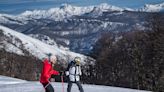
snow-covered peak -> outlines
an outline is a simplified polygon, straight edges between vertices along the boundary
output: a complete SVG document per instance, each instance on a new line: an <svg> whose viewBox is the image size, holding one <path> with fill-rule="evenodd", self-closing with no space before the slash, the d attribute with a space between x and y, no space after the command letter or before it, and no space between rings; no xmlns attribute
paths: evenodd
<svg viewBox="0 0 164 92"><path fill-rule="evenodd" d="M60 9L67 10L73 10L78 7L68 4L62 4L60 7Z"/></svg>
<svg viewBox="0 0 164 92"><path fill-rule="evenodd" d="M23 16L30 18L40 19L41 18L45 18L57 20L63 20L64 18L68 18L74 15L81 15L87 13L91 13L89 12L99 15L100 12L109 11L123 11L124 9L119 7L113 6L106 3L102 3L102 4L95 6L82 6L84 7L75 6L67 4L62 4L60 7L52 8L48 10L40 10L26 11L19 15L22 17Z"/></svg>
<svg viewBox="0 0 164 92"><path fill-rule="evenodd" d="M160 4L144 4L146 5L142 8L138 10L140 11L149 12L159 12L164 11L164 2Z"/></svg>
<svg viewBox="0 0 164 92"><path fill-rule="evenodd" d="M77 56L81 57L84 62L88 57L87 57L83 55L69 51L62 50L58 48L58 46L55 47L54 45L52 46L44 43L39 40L35 39L21 33L15 31L6 27L0 25L0 30L2 30L4 34L8 37L12 37L13 44L18 44L22 44L24 48L25 49L33 55L41 59L45 58L47 55L45 54L50 53L54 54L52 55L57 55L60 60L68 61L73 59L73 58ZM13 39L18 39L22 42L20 43L19 43L16 41L14 41L15 40ZM10 46L8 49L10 50ZM19 45L15 45L17 46ZM16 47L18 48L20 47Z"/></svg>
<svg viewBox="0 0 164 92"><path fill-rule="evenodd" d="M123 8L118 7L111 5L110 5L106 3L103 3L99 5L96 7L103 11L123 11Z"/></svg>
<svg viewBox="0 0 164 92"><path fill-rule="evenodd" d="M60 7L52 8L48 10L40 10L26 11L19 15L22 17L25 17L38 19L43 18L58 20L63 20L64 18L68 18L74 15L80 15L91 11L92 9L92 7L79 7L66 4L64 4Z"/></svg>
<svg viewBox="0 0 164 92"><path fill-rule="evenodd" d="M104 13L103 12L118 11L123 11L124 9L119 7L113 6L106 3L102 3L102 4L95 6L94 7L90 13L90 15L94 17L100 16Z"/></svg>

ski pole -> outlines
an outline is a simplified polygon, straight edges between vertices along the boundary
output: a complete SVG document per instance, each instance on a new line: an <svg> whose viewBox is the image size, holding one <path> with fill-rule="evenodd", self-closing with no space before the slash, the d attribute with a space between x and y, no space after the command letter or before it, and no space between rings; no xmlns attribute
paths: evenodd
<svg viewBox="0 0 164 92"><path fill-rule="evenodd" d="M62 92L64 92L64 84L63 75L63 71L61 76L62 86Z"/></svg>

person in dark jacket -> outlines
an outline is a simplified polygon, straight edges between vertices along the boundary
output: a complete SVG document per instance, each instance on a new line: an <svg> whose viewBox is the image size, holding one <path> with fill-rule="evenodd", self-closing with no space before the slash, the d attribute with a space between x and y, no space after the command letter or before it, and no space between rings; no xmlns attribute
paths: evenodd
<svg viewBox="0 0 164 92"><path fill-rule="evenodd" d="M80 91L80 92L84 92L84 91L80 82L80 77L82 74L80 64L81 58L79 57L75 57L74 60L69 63L66 71L66 76L68 76L68 83L67 92L71 92L72 84L72 83L76 83Z"/></svg>
<svg viewBox="0 0 164 92"><path fill-rule="evenodd" d="M51 77L51 75L59 75L59 72L53 69L54 64L56 64L56 59L57 61L56 56L52 56L51 55L50 60L46 59L43 61L43 66L40 79L40 83L42 83L43 87L44 87L46 92L54 92L54 90L51 84L50 85L50 81L49 81Z"/></svg>

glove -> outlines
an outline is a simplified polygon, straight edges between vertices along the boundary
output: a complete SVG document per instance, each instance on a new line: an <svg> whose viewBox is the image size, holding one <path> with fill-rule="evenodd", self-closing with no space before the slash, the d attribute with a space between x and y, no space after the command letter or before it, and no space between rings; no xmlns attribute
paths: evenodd
<svg viewBox="0 0 164 92"><path fill-rule="evenodd" d="M51 75L51 78L55 78L55 75Z"/></svg>
<svg viewBox="0 0 164 92"><path fill-rule="evenodd" d="M50 82L55 82L55 78L50 78L50 80L49 78Z"/></svg>
<svg viewBox="0 0 164 92"><path fill-rule="evenodd" d="M67 71L65 72L66 76L69 76L69 71Z"/></svg>
<svg viewBox="0 0 164 92"><path fill-rule="evenodd" d="M59 72L60 76L63 76L65 74L63 73L65 72L61 71Z"/></svg>

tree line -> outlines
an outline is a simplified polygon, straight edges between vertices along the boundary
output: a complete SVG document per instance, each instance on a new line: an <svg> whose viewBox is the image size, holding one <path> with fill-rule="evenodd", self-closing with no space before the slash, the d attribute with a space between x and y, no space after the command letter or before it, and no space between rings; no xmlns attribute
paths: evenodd
<svg viewBox="0 0 164 92"><path fill-rule="evenodd" d="M144 30L135 29L131 31L127 32L123 32L119 34L115 35L113 32L104 33L102 37L98 40L90 54L92 57L96 59L96 62L94 66L90 65L87 69L88 73L83 76L84 81L87 83L99 84L106 85L124 87L132 88L136 89L151 90L158 92L163 92L164 90L164 20L164 16L161 14L154 14L150 19L147 26L149 28Z"/></svg>

